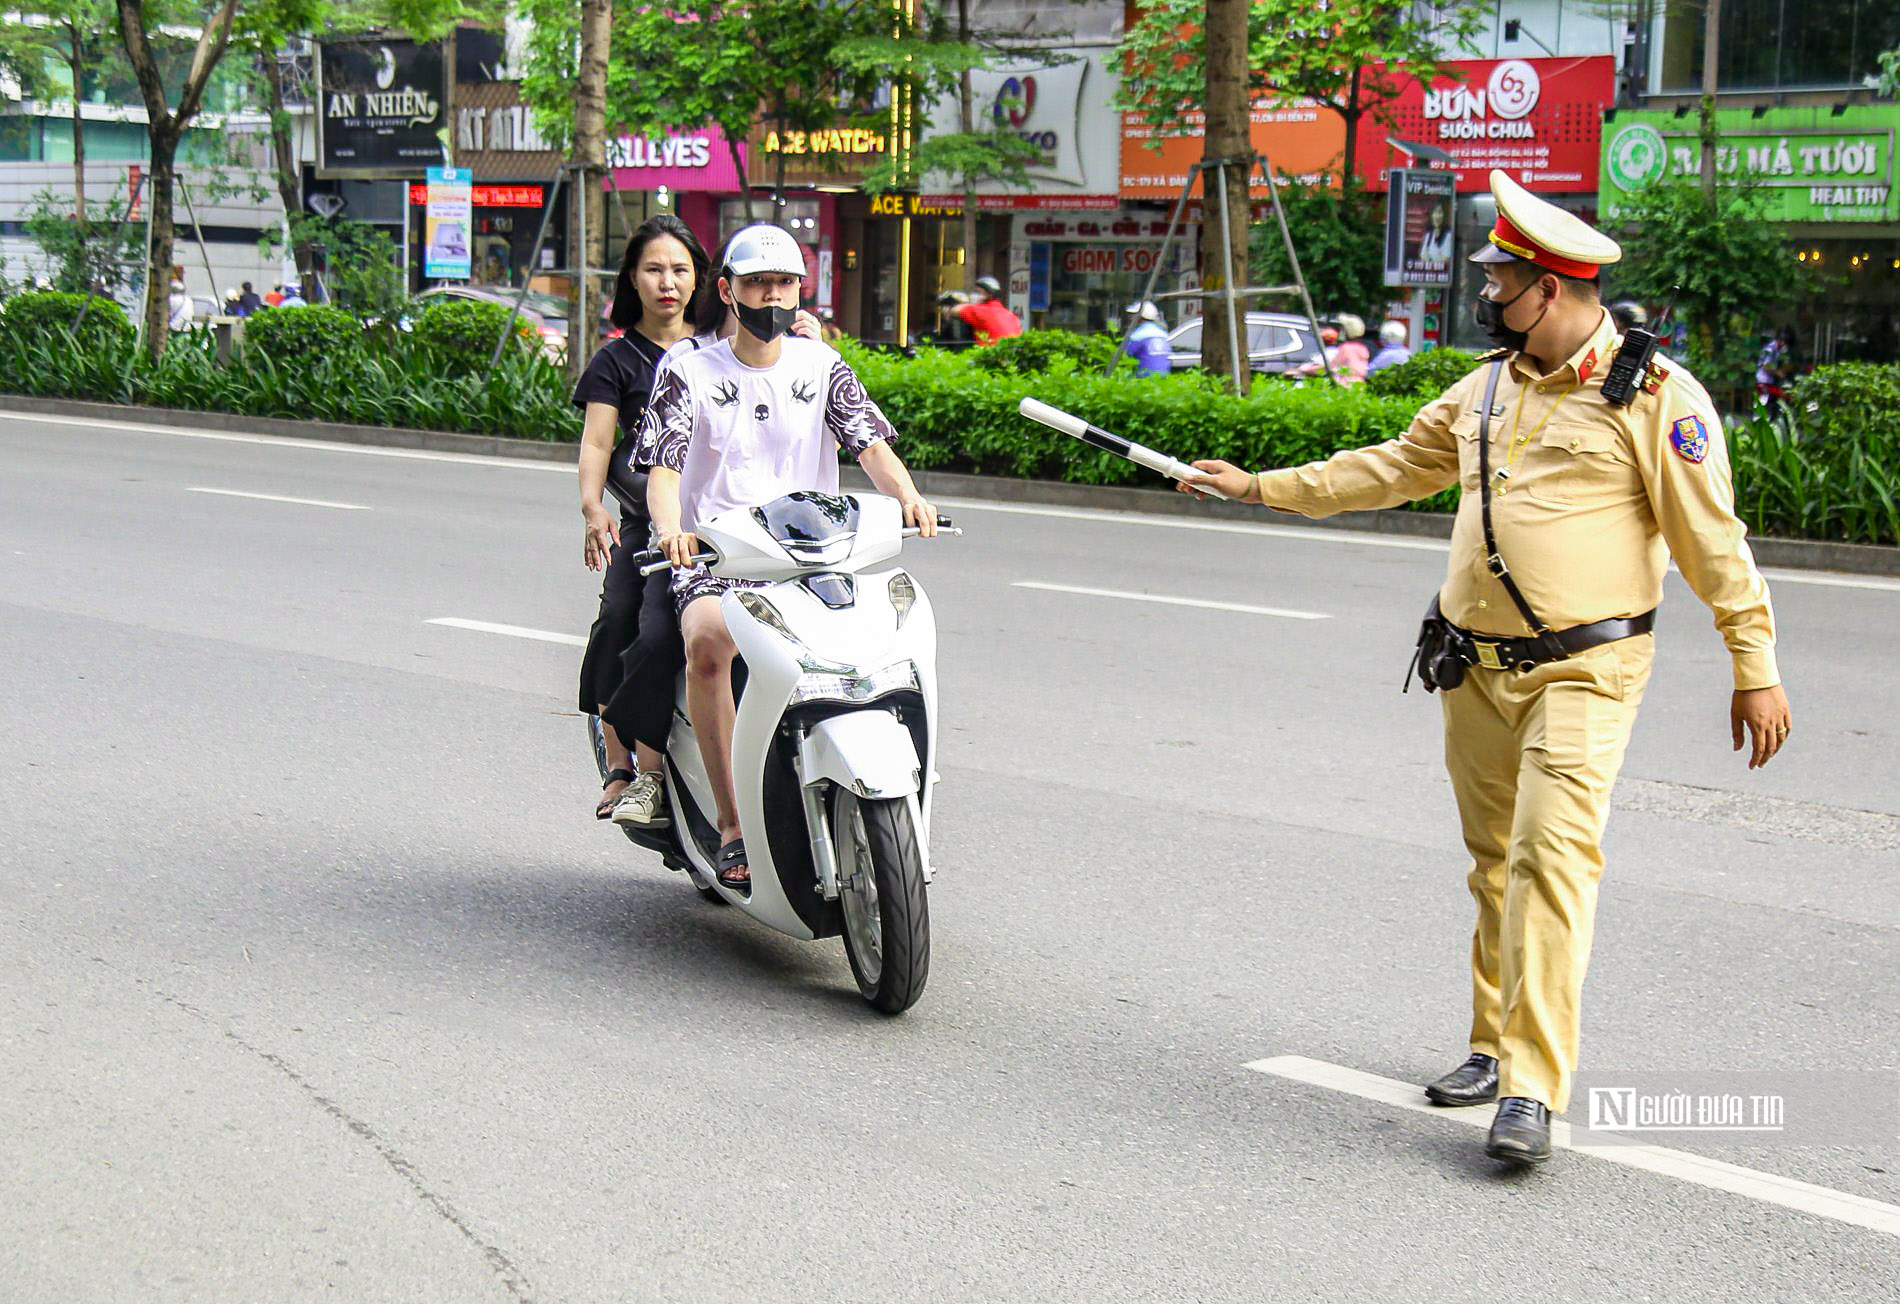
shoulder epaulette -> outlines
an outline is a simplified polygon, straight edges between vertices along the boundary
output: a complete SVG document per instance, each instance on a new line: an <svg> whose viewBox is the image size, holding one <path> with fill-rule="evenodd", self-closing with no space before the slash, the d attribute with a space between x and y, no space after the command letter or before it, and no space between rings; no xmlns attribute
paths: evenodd
<svg viewBox="0 0 1900 1304"><path fill-rule="evenodd" d="M1507 356L1512 350L1501 347L1480 354L1477 359L1478 362L1486 362Z"/></svg>

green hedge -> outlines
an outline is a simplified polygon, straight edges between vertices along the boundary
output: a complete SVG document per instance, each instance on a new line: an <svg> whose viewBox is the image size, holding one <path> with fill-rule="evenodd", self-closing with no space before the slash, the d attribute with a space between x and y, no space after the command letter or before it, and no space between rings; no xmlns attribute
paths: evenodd
<svg viewBox="0 0 1900 1304"><path fill-rule="evenodd" d="M1223 391L1219 380L1197 370L1135 381L1124 375L1106 376L1061 357L1042 373L1020 373L979 365L983 351L953 352L922 350L912 359L845 346L871 394L900 432L902 453L909 465L1098 484L1160 484L1151 472L1020 417L1017 404L1024 396L1037 398L1108 429L1184 458L1214 457L1253 467L1289 465L1327 456L1336 450L1380 442L1404 430L1420 405L1416 397L1385 397L1355 388L1262 384L1245 400ZM1421 506L1446 506L1455 501L1455 489Z"/></svg>
<svg viewBox="0 0 1900 1304"><path fill-rule="evenodd" d="M421 313L413 328L418 344L432 351L447 369L462 374L477 374L488 369L495 355L496 345L511 316L515 316L515 338L528 349L539 349L538 335L532 324L499 304L475 300L445 298L431 304Z"/></svg>
<svg viewBox="0 0 1900 1304"><path fill-rule="evenodd" d="M312 367L321 362L337 362L361 352L363 329L352 314L331 306L313 305L289 308L273 308L253 315L245 321L244 342L249 361L267 360L279 367Z"/></svg>
<svg viewBox="0 0 1900 1304"><path fill-rule="evenodd" d="M241 366L221 364L211 332L193 331L172 336L156 363L135 347L130 336L96 349L76 349L50 339L22 339L0 331L0 387L12 392L261 416L465 432L554 441L578 441L582 421L569 402L565 375L537 350L513 350L498 367L473 374L447 374L434 352L395 332L380 337L378 346L276 360L270 352L247 348ZM289 318L318 309L273 310Z"/></svg>
<svg viewBox="0 0 1900 1304"><path fill-rule="evenodd" d="M46 342L93 352L108 352L131 343L135 333L124 309L114 300L93 295L89 309L85 306L86 295L54 291L32 291L8 297L0 307L0 335L19 343ZM71 329L76 321L79 327L76 338Z"/></svg>
<svg viewBox="0 0 1900 1304"><path fill-rule="evenodd" d="M1018 336L1001 339L991 346L973 349L969 356L972 365L982 370L1027 373L1045 372L1062 359L1070 359L1080 370L1106 371L1110 359L1118 359L1118 365L1133 366L1133 359L1121 360L1119 339L1108 335L1086 335L1059 329L1027 331Z"/></svg>
<svg viewBox="0 0 1900 1304"><path fill-rule="evenodd" d="M1417 395L1436 397L1465 376L1477 365L1477 355L1458 349L1441 347L1422 351L1406 361L1384 369L1368 378L1367 386L1376 395Z"/></svg>

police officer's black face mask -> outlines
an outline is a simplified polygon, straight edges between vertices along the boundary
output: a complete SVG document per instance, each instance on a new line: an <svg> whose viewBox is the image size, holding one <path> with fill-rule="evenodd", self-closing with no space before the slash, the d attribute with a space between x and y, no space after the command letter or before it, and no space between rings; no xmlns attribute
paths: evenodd
<svg viewBox="0 0 1900 1304"><path fill-rule="evenodd" d="M1505 311L1537 286L1538 281L1534 280L1509 300L1501 302L1480 296L1474 304L1474 320L1495 346L1519 352L1527 345L1529 332L1541 321L1549 306L1548 301L1537 319L1526 330L1514 330L1504 323Z"/></svg>

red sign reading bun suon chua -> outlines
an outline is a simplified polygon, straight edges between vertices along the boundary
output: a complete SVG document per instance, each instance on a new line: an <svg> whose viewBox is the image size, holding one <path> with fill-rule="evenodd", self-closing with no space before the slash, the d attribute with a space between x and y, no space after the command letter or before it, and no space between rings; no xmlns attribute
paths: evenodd
<svg viewBox="0 0 1900 1304"><path fill-rule="evenodd" d="M1440 149L1452 155L1459 193L1486 192L1489 170L1499 167L1532 191L1555 193L1592 192L1597 184L1603 110L1614 104L1615 59L1606 57L1454 61L1450 66L1462 74L1462 81L1437 79L1428 92L1415 78L1401 74L1394 79L1403 90L1388 110L1389 122L1362 120L1357 147L1357 170L1373 190L1386 190L1388 170L1409 162L1387 143L1387 136Z"/></svg>

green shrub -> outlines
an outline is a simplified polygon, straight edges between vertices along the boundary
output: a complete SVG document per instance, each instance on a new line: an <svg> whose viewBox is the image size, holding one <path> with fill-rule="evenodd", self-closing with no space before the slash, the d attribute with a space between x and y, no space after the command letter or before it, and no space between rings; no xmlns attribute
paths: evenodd
<svg viewBox="0 0 1900 1304"><path fill-rule="evenodd" d="M0 333L20 342L57 343L70 349L76 341L71 329L85 308L84 320L78 324L77 346L83 351L111 350L131 345L135 333L124 309L114 300L93 295L89 309L85 307L85 295L52 291L32 291L7 298L0 313Z"/></svg>
<svg viewBox="0 0 1900 1304"><path fill-rule="evenodd" d="M1375 394L1437 397L1477 366L1477 355L1456 348L1439 347L1422 351L1406 361L1384 369L1368 378L1366 385Z"/></svg>
<svg viewBox="0 0 1900 1304"><path fill-rule="evenodd" d="M488 370L500 338L512 314L508 306L476 300L443 298L426 307L414 324L415 340L434 354L442 366L456 373L480 375ZM514 329L515 337L528 349L539 351L538 335L531 322L517 315Z"/></svg>
<svg viewBox="0 0 1900 1304"><path fill-rule="evenodd" d="M1081 370L1103 371L1119 352L1119 339L1108 335L1091 336L1057 329L1027 331L1019 336L1001 339L991 346L970 350L970 362L980 370L1025 373L1047 372L1058 359L1070 359Z"/></svg>
<svg viewBox="0 0 1900 1304"><path fill-rule="evenodd" d="M1900 364L1841 363L1818 367L1795 384L1788 400L1796 423L1805 436L1833 441L1866 441L1900 459Z"/></svg>
<svg viewBox="0 0 1900 1304"><path fill-rule="evenodd" d="M320 360L332 360L360 353L362 328L352 314L331 306L314 305L305 307L273 308L255 314L245 321L245 349L251 360L266 359L279 365L313 366Z"/></svg>
<svg viewBox="0 0 1900 1304"><path fill-rule="evenodd" d="M1880 544L1900 543L1900 366L1851 363L1819 367L1795 386L1790 400L1791 418L1785 425L1756 414L1729 432L1739 514L1754 533Z"/></svg>

